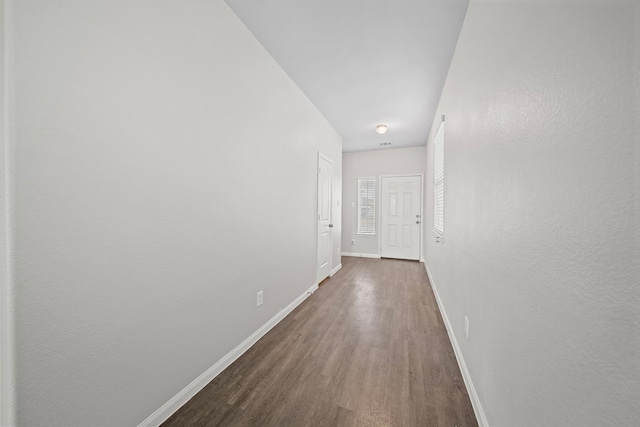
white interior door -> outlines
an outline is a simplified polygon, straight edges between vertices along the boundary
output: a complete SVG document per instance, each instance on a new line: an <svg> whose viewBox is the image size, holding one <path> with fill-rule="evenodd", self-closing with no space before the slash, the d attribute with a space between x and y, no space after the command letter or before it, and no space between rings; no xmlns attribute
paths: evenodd
<svg viewBox="0 0 640 427"><path fill-rule="evenodd" d="M421 199L421 175L411 176L381 177L381 257L418 260L420 256L420 243L422 215L421 208L422 204Z"/></svg>
<svg viewBox="0 0 640 427"><path fill-rule="evenodd" d="M317 251L317 281L318 283L330 275L331 269L331 233L333 226L331 222L332 190L332 161L319 153L318 158L318 179L317 183L318 207L318 214L317 240L318 244Z"/></svg>

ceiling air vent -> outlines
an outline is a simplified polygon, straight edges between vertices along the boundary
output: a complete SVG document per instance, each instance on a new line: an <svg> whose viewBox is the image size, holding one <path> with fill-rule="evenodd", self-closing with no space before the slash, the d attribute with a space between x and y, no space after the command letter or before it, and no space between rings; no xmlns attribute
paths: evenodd
<svg viewBox="0 0 640 427"><path fill-rule="evenodd" d="M389 146L393 143L389 141L390 142L380 142L380 144L378 145L383 146Z"/></svg>

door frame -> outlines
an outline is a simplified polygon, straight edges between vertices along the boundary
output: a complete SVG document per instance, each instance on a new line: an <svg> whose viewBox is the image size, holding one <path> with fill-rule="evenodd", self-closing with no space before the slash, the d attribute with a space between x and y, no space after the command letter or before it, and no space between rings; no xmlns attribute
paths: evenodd
<svg viewBox="0 0 640 427"><path fill-rule="evenodd" d="M382 254L382 232L383 234L382 225L382 178L397 178L419 176L420 178L420 211L419 250L419 262L423 261L423 257L424 209L424 204L425 200L424 193L424 173L407 173L405 174L393 174L379 175L378 183L377 187L379 203L378 204L378 217L376 225L380 231L378 242L379 244L377 253Z"/></svg>
<svg viewBox="0 0 640 427"><path fill-rule="evenodd" d="M331 166L331 184L329 202L329 221L332 225L333 219L333 191L334 169L334 162L330 157L320 151L317 151L316 166L316 219L315 223L316 247L316 283L318 284L323 280L330 276L333 269L333 227L330 227L329 234L329 272L327 276L320 279L319 274L320 268L319 264L320 254L319 221L318 214L320 206L319 205L319 178L320 160L322 159L328 162Z"/></svg>

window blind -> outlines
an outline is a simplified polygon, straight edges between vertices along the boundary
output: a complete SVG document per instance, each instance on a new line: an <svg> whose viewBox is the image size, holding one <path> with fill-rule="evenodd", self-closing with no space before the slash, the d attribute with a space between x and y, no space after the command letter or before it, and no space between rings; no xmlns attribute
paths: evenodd
<svg viewBox="0 0 640 427"><path fill-rule="evenodd" d="M443 235L444 217L444 122L442 122L439 129L434 142L434 157L435 161L434 168L434 232L441 236Z"/></svg>
<svg viewBox="0 0 640 427"><path fill-rule="evenodd" d="M358 211L357 234L371 235L375 235L376 231L375 222L375 199L376 195L375 186L375 178L371 177L366 178L358 178Z"/></svg>

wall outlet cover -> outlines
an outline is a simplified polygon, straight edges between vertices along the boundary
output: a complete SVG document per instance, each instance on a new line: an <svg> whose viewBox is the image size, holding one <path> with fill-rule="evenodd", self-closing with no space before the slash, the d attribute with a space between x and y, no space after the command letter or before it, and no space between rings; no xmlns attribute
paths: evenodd
<svg viewBox="0 0 640 427"><path fill-rule="evenodd" d="M259 306L263 304L263 291L259 291L257 294L257 306Z"/></svg>
<svg viewBox="0 0 640 427"><path fill-rule="evenodd" d="M465 335L468 340L469 336L469 320L467 316L465 316L464 319L465 320L464 327Z"/></svg>

